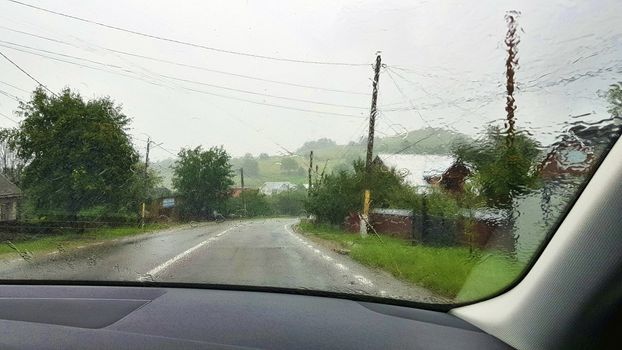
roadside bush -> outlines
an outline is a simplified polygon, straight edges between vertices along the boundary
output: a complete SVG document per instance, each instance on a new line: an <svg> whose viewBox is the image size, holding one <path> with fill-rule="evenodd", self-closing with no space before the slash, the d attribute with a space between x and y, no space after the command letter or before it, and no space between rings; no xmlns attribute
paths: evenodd
<svg viewBox="0 0 622 350"><path fill-rule="evenodd" d="M293 190L287 191L268 197L266 197L274 214L281 215L296 216L305 210L304 204L307 197L307 191L303 189Z"/></svg>
<svg viewBox="0 0 622 350"><path fill-rule="evenodd" d="M234 198L232 197L228 199L226 207L226 215L235 215L240 216L245 215L249 217L264 216L273 215L273 210L268 201L266 196L261 193L257 190L247 190L241 195ZM246 201L246 213L244 213L244 201Z"/></svg>
<svg viewBox="0 0 622 350"><path fill-rule="evenodd" d="M359 211L363 203L363 192L365 188L365 163L361 160L353 161L353 171L338 171L324 176L315 183L309 196L305 203L305 207L308 212L314 214L319 222L341 224L346 216L351 212ZM408 202L408 194L414 193L412 189L404 183L403 178L393 169L389 169L374 162L372 169L372 174L370 178L369 187L372 193L372 206L383 208L403 208Z"/></svg>

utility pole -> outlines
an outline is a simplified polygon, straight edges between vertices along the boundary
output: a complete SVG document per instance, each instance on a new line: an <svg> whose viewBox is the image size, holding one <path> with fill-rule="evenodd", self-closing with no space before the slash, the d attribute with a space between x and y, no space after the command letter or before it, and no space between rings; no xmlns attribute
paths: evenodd
<svg viewBox="0 0 622 350"><path fill-rule="evenodd" d="M241 186L241 192L240 194L242 198L243 204L243 208L244 216L248 215L247 214L247 207L244 192L245 187L244 180L244 173L243 168L240 168Z"/></svg>
<svg viewBox="0 0 622 350"><path fill-rule="evenodd" d="M377 112L377 106L376 108L377 101L378 87L381 64L381 56L378 51L374 71L374 75L372 97L370 115L366 159L365 187L363 205L363 213L360 222L360 232L361 236L366 237L367 235L367 225L369 217L369 212L371 200L371 192L370 188L372 172L373 150L375 127L375 120Z"/></svg>
<svg viewBox="0 0 622 350"><path fill-rule="evenodd" d="M309 165L308 174L308 194L312 193L311 192L312 186L312 179L313 161L313 150L311 150L310 153Z"/></svg>
<svg viewBox="0 0 622 350"><path fill-rule="evenodd" d="M144 177L144 181L148 180L147 179L148 173L149 157L150 147L151 141L150 137L147 138L146 155L145 162ZM142 204L141 209L141 228L144 228L145 224L146 205L145 201L146 193L144 195Z"/></svg>
<svg viewBox="0 0 622 350"><path fill-rule="evenodd" d="M513 145L515 133L515 112L516 108L514 95L515 85L515 70L518 65L517 46L520 41L517 33L519 28L518 29L517 17L520 14L514 11L509 11L505 16L508 27L505 40L508 55L505 63L506 67L506 105L505 109L507 113L506 121L507 135L506 142L508 147L512 147Z"/></svg>
<svg viewBox="0 0 622 350"><path fill-rule="evenodd" d="M145 174L147 174L147 170L149 163L149 156L151 140L148 136L146 150L145 168Z"/></svg>

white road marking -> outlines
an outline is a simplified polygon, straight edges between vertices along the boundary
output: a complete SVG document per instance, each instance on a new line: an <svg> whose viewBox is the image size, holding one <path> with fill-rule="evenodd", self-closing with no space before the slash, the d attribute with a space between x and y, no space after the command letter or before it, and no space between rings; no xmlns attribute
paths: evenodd
<svg viewBox="0 0 622 350"><path fill-rule="evenodd" d="M348 268L342 264L340 263L336 263L335 266L341 270L346 271L348 270Z"/></svg>
<svg viewBox="0 0 622 350"><path fill-rule="evenodd" d="M238 227L237 225L229 228L223 231L216 235L216 237L211 237L205 240L181 253L157 266L138 278L139 281L144 281L152 279L159 273L173 264L187 256L196 250L214 241L219 237L223 235L233 229Z"/></svg>
<svg viewBox="0 0 622 350"><path fill-rule="evenodd" d="M374 285L371 281L363 276L359 275L354 275L354 278L360 282L362 284L366 286L371 287Z"/></svg>
<svg viewBox="0 0 622 350"><path fill-rule="evenodd" d="M283 227L288 233L297 239L310 249L315 253L319 255L324 259L331 262L335 259L325 254L324 254L318 249L301 238L292 231L291 231L289 226L287 224ZM368 287L374 287L374 283L367 278L361 275L353 275L354 278L361 284ZM334 266L340 270L345 271L351 270L346 266L340 263L334 263ZM378 292L384 297L388 292L382 290Z"/></svg>

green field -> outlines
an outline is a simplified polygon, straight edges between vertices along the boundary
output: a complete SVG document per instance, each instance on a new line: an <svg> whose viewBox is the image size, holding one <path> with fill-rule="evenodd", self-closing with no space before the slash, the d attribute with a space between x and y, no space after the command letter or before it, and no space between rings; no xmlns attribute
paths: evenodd
<svg viewBox="0 0 622 350"><path fill-rule="evenodd" d="M387 271L399 279L424 287L442 296L461 302L477 300L494 294L513 282L519 275L523 268L518 262L500 253L479 251L472 254L467 247L431 247L420 245L413 245L403 240L382 236L380 241L375 235L364 239L357 234L347 233L332 227L320 225L318 226L303 222L299 226L299 230L313 238L337 243L342 249L348 250L351 258L365 265Z"/></svg>

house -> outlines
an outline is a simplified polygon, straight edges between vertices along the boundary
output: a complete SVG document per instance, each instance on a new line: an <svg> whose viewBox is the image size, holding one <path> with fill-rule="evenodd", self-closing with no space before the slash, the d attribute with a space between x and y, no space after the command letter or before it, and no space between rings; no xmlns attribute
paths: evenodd
<svg viewBox="0 0 622 350"><path fill-rule="evenodd" d="M435 187L441 187L453 192L458 192L462 191L465 179L470 174L470 170L463 164L459 162L453 157L445 155L400 154L379 154L374 161L379 162L388 168L395 168L397 172L403 176L406 183L412 186L417 187L420 192L424 193Z"/></svg>
<svg viewBox="0 0 622 350"><path fill-rule="evenodd" d="M554 179L560 176L580 176L590 173L593 166L597 163L598 159L621 133L621 126L619 120L612 119L610 124L590 126L578 125L571 128L568 131L560 141L553 145L538 169L541 175L545 179Z"/></svg>
<svg viewBox="0 0 622 350"><path fill-rule="evenodd" d="M267 196L275 195L290 190L296 190L297 186L289 182L266 182L259 188L259 192Z"/></svg>
<svg viewBox="0 0 622 350"><path fill-rule="evenodd" d="M528 261L542 244L547 235L550 228L569 207L573 202L577 191L593 170L598 163L599 158L612 144L621 133L620 119L612 118L605 123L601 122L597 125L576 125L569 129L548 151L537 169L542 180L542 186L538 189L514 199L514 209L517 214L513 229L516 239L517 259Z"/></svg>
<svg viewBox="0 0 622 350"><path fill-rule="evenodd" d="M0 174L0 221L3 222L9 221L13 221L17 220L17 208L18 202L22 196L22 190L10 181L4 175Z"/></svg>

